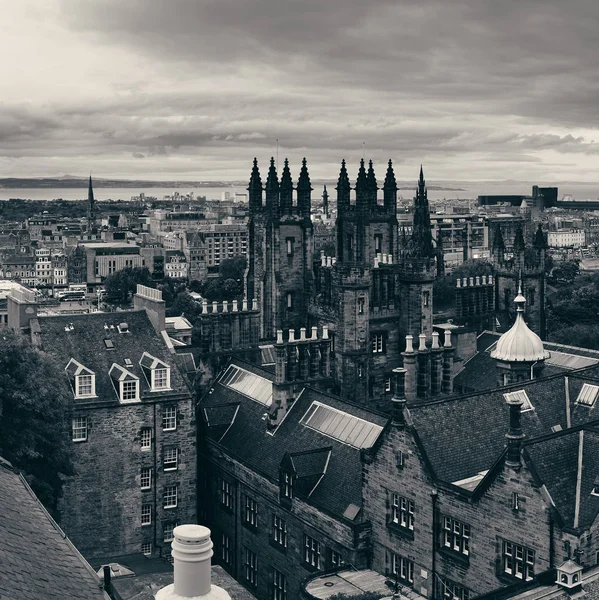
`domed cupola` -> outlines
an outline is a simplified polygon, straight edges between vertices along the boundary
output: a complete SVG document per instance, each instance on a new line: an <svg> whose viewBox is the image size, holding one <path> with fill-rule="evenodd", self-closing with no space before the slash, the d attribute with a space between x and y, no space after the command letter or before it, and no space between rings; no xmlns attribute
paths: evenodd
<svg viewBox="0 0 599 600"><path fill-rule="evenodd" d="M544 364L545 359L549 358L550 354L544 347L541 338L528 327L524 320L524 307L526 300L522 294L520 284L518 294L514 300L516 307L516 319L512 327L500 337L495 348L491 353L491 357L497 361L498 381L500 385L505 385L519 381L533 379Z"/></svg>

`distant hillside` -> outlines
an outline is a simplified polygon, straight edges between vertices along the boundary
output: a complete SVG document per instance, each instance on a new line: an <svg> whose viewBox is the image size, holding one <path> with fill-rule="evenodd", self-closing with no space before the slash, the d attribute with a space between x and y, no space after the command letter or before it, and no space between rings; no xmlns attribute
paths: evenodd
<svg viewBox="0 0 599 600"><path fill-rule="evenodd" d="M141 180L128 180L93 178L94 188L151 188L155 187L164 188L188 188L246 186L248 182L196 181L163 181ZM49 189L54 188L88 188L88 178L67 176L53 178L0 178L0 188L16 189L31 188Z"/></svg>

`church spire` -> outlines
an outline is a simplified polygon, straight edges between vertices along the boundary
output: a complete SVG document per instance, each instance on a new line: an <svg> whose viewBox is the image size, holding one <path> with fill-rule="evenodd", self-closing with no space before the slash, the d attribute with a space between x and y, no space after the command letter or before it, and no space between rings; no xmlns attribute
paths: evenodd
<svg viewBox="0 0 599 600"><path fill-rule="evenodd" d="M328 219L330 215L329 210L329 196L326 185L325 183L322 195L322 199L323 211L325 215L326 218Z"/></svg>
<svg viewBox="0 0 599 600"><path fill-rule="evenodd" d="M337 192L337 213L338 219L343 213L345 208L349 208L350 202L350 184L345 159L343 159L341 165L340 171L336 188Z"/></svg>
<svg viewBox="0 0 599 600"><path fill-rule="evenodd" d="M276 169L274 157L271 157L269 170L265 188L266 193L265 198L266 208L270 211L273 216L278 216L279 200L279 186L278 177Z"/></svg>
<svg viewBox="0 0 599 600"><path fill-rule="evenodd" d="M288 159L285 157L280 186L280 200L281 214L291 214L293 205L293 185L290 172Z"/></svg>
<svg viewBox="0 0 599 600"><path fill-rule="evenodd" d="M250 213L256 212L262 209L262 191L263 191L261 178L258 166L257 158L254 158L252 171L248 188L249 196L249 205Z"/></svg>
<svg viewBox="0 0 599 600"><path fill-rule="evenodd" d="M311 210L311 193L312 189L308 171L306 158L304 157L303 159L297 186L298 210L299 214L305 218L310 218Z"/></svg>
<svg viewBox="0 0 599 600"><path fill-rule="evenodd" d="M417 257L430 257L434 255L434 252L430 220L430 211L423 173L422 164L421 166L417 192L414 202L413 231L410 245L410 255Z"/></svg>
<svg viewBox="0 0 599 600"><path fill-rule="evenodd" d="M363 158L360 161L360 167L358 173L355 187L356 195L356 208L363 207L367 206L368 201L367 192L367 177L365 167L365 162Z"/></svg>
<svg viewBox="0 0 599 600"><path fill-rule="evenodd" d="M371 159L369 162L369 167L367 175L367 194L369 205L374 208L377 204L377 195L378 187L375 174L373 167L373 162Z"/></svg>
<svg viewBox="0 0 599 600"><path fill-rule="evenodd" d="M391 159L389 160L387 170L383 187L384 201L385 208L394 215L397 213L397 184Z"/></svg>
<svg viewBox="0 0 599 600"><path fill-rule="evenodd" d="M88 223L90 229L95 220L95 202L92 181L92 177L90 172L88 190L88 204L87 211Z"/></svg>

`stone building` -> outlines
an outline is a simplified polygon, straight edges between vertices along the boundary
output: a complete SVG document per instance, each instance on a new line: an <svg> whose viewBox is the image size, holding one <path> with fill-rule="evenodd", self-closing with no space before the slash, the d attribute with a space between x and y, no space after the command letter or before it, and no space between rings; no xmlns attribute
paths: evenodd
<svg viewBox="0 0 599 600"><path fill-rule="evenodd" d="M436 265L436 251L432 238L426 186L421 168L414 204L414 222L410 239L399 238L397 216L397 186L391 161L388 166L380 200L372 161L367 171L362 159L353 194L344 160L337 183L337 257L314 257L311 212L311 188L307 165L304 158L296 189L292 183L288 160L285 164L280 182L272 159L264 189L256 160L248 188L250 200L249 243L246 296L258 298L261 309L261 338L273 341L276 329L326 326L332 339L331 352L332 389L347 399L364 403L391 393L391 371L402 364L401 354L407 333L416 338L423 332L430 342L432 329L432 286Z"/></svg>
<svg viewBox="0 0 599 600"><path fill-rule="evenodd" d="M139 552L169 556L173 527L179 523L192 522L196 519L196 430L194 400L187 384L176 365L174 352L170 351L165 330L164 304L157 290L138 285L132 312L43 317L38 315L33 296L23 293L9 297L8 318L9 326L30 336L34 344L55 358L73 390L72 455L76 475L66 480L60 508L62 527L85 556L129 554Z"/></svg>

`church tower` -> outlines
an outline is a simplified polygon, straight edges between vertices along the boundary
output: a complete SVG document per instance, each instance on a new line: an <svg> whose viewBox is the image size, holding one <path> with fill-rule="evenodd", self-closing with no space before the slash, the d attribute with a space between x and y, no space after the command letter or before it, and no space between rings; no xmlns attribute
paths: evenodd
<svg viewBox="0 0 599 600"><path fill-rule="evenodd" d="M274 340L278 329L300 328L306 325L307 307L313 284L312 260L313 256L313 228L311 220L311 185L306 160L303 159L297 186L294 190L287 158L279 182L274 158L271 158L266 185L263 189L257 162L255 158L249 185L249 243L248 266L246 273L246 294L249 299L256 298L261 309L261 339ZM263 205L263 192L265 192L265 201Z"/></svg>
<svg viewBox="0 0 599 600"><path fill-rule="evenodd" d="M88 195L87 217L88 223L88 232L92 228L95 222L96 214L96 210L91 173L89 178Z"/></svg>

